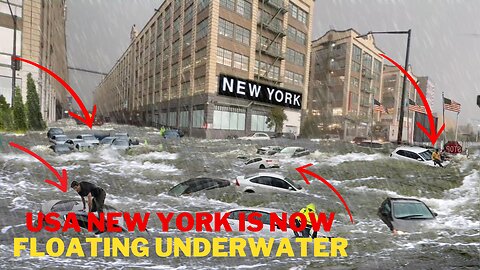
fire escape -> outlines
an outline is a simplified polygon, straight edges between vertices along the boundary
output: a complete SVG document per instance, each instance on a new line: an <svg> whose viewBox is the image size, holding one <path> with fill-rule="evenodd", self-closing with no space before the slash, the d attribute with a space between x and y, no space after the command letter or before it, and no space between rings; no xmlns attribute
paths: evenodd
<svg viewBox="0 0 480 270"><path fill-rule="evenodd" d="M261 6L261 13L257 22L258 26L260 27L259 34L259 39L257 42L256 50L259 56L259 64L257 73L255 75L256 78L266 80L279 85L282 81L278 78L270 77L272 69L277 62L284 60L284 55L282 52L282 45L283 39L286 35L286 31L283 26L283 15L288 12L287 7L282 0L263 0L259 3ZM265 69L263 72L262 58L262 54L272 57L274 60L272 65L265 62ZM271 39L263 36L264 31L272 33L275 37ZM266 10L274 10L274 15L267 13Z"/></svg>

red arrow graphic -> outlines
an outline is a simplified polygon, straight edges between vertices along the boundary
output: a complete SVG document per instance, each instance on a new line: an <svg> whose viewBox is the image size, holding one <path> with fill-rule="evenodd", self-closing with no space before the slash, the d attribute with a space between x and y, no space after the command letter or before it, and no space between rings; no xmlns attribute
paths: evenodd
<svg viewBox="0 0 480 270"><path fill-rule="evenodd" d="M45 182L56 187L62 191L63 192L67 192L68 180L67 172L64 168L62 171L62 175L61 175L46 161L38 155L35 153L24 147L13 142L10 142L9 145L18 149L34 157L46 166L49 170L53 172L57 178L59 180L60 184L48 179L45 180Z"/></svg>
<svg viewBox="0 0 480 270"><path fill-rule="evenodd" d="M339 192L326 180L322 177L306 169L308 167L312 166L313 164L311 163L297 168L296 169L301 175L306 183L307 184L309 185L310 183L307 178L305 174L308 174L318 179L319 180L332 190L340 200L349 214L352 224L354 224L354 221L349 208L347 204Z"/></svg>
<svg viewBox="0 0 480 270"><path fill-rule="evenodd" d="M46 72L54 78L63 85L65 89L69 92L76 101L82 111L84 118L70 111L69 112L70 116L77 119L85 124L91 129L93 124L96 112L96 105L93 105L91 116L80 98L76 93L65 81L52 71L43 66L36 63L32 61L18 57L16 57L15 60L19 60L35 66L40 69Z"/></svg>
<svg viewBox="0 0 480 270"><path fill-rule="evenodd" d="M422 124L418 122L416 123L419 128L423 131L430 140L433 146L435 144L441 134L444 130L445 124L442 125L438 132L435 129L435 125L432 112L424 94L416 82L413 78L404 68L392 59L384 54L379 54L388 60L398 68L409 80L414 86L420 97L426 109L427 114L429 118L430 130L429 133Z"/></svg>

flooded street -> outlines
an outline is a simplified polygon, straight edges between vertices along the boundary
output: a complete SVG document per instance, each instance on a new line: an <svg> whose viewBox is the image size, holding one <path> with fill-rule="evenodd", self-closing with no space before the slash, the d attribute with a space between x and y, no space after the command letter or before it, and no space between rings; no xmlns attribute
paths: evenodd
<svg viewBox="0 0 480 270"><path fill-rule="evenodd" d="M93 269L221 269L238 268L293 269L449 269L458 267L464 269L478 269L480 245L480 149L472 147L469 158L457 156L445 170L397 160L388 157L392 149L371 150L342 142L314 142L306 140L275 140L260 143L235 140L209 140L184 137L178 140L162 140L157 129L107 124L101 127L94 127L94 133L128 132L132 138L138 137L141 144L125 152L102 148L84 152L76 152L58 156L48 148L49 144L45 131L21 136L3 133L0 157L0 231L0 256L2 269L29 269L33 268L54 269L88 268ZM40 247L49 238L56 236L66 239L73 237L86 237L90 234L62 233L30 233L25 226L25 213L31 211L37 212L43 202L55 199L78 199L78 195L70 188L64 193L45 183L43 179L55 179L52 173L32 157L6 145L11 141L23 145L44 158L58 170L67 169L69 181L92 181L107 191L106 203L124 212L220 212L243 206L276 208L291 213L298 211L308 203L315 203L318 211L336 213L331 235L348 239L347 257L325 258L295 256L271 257L200 258L172 257L162 258L156 257L152 249L148 258L125 257L107 258L101 256L94 258L13 256L13 237L36 237ZM199 193L188 196L174 197L167 195L167 191L176 184L194 177L205 176L233 180L238 176L253 172L242 167L243 162L238 156L254 156L259 145L302 146L313 152L309 156L280 160L280 168L267 170L289 176L305 189L305 194L242 194L229 187L214 195ZM437 223L414 233L393 235L377 215L378 207L387 196L418 198L438 214ZM137 233L153 242L155 237L270 237L281 238L282 234L274 233L267 235L249 232L213 233L182 233L171 225L169 233L163 233L157 219L150 218L149 233ZM295 168L313 163L309 169L327 179L342 195L351 209L355 224L351 224L344 207L332 191L318 181L310 177L311 184L307 186ZM57 126L64 128L67 135L90 133L82 126L63 123ZM293 249L297 252L300 247L292 242Z"/></svg>

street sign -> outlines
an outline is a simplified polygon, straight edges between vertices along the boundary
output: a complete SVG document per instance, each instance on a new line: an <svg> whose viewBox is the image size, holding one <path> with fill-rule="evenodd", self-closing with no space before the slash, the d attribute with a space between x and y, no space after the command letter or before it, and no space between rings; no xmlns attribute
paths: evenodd
<svg viewBox="0 0 480 270"><path fill-rule="evenodd" d="M456 141L449 141L444 145L444 149L447 153L454 154L458 154L462 153L462 146Z"/></svg>

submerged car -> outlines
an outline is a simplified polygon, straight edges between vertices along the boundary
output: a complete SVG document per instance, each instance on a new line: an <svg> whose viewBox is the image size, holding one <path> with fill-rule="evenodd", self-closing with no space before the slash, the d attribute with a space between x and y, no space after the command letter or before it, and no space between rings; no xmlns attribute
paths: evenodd
<svg viewBox="0 0 480 270"><path fill-rule="evenodd" d="M304 148L300 147L287 147L283 149L283 150L276 154L274 155L283 158L289 158L305 156L310 154L310 151Z"/></svg>
<svg viewBox="0 0 480 270"><path fill-rule="evenodd" d="M302 187L289 178L283 176L279 174L271 173L256 173L258 174L244 176L240 176L236 178L235 184L238 190L242 192L248 193L273 192L299 192L303 191Z"/></svg>
<svg viewBox="0 0 480 270"><path fill-rule="evenodd" d="M403 146L396 149L391 153L390 157L395 158L402 160L411 161L424 164L430 166L434 167L436 165L435 164L432 159L432 151L429 149L427 149L420 147ZM441 164L444 165L448 165L449 161L445 161Z"/></svg>
<svg viewBox="0 0 480 270"><path fill-rule="evenodd" d="M69 139L66 135L62 134L58 134L60 135L54 135L48 140L52 143L57 144L63 144Z"/></svg>
<svg viewBox="0 0 480 270"><path fill-rule="evenodd" d="M284 147L276 146L268 146L264 147L258 148L256 153L262 155L273 155L280 152L283 148Z"/></svg>
<svg viewBox="0 0 480 270"><path fill-rule="evenodd" d="M177 196L186 195L201 191L227 187L231 185L230 181L223 179L212 178L202 177L190 179L175 186L168 191L168 195L173 196Z"/></svg>
<svg viewBox="0 0 480 270"><path fill-rule="evenodd" d="M422 227L429 223L435 221L437 214L430 209L427 205L418 199L404 198L395 198L387 197L382 203L378 210L378 215L384 223L388 226L391 231L414 232L418 231Z"/></svg>
<svg viewBox="0 0 480 270"><path fill-rule="evenodd" d="M174 139L179 138L181 137L178 131L176 130L166 130L163 135L164 138L167 139Z"/></svg>
<svg viewBox="0 0 480 270"><path fill-rule="evenodd" d="M77 139L81 139L87 143L91 144L92 145L98 146L100 143L98 139L95 136L88 134L77 135Z"/></svg>
<svg viewBox="0 0 480 270"><path fill-rule="evenodd" d="M246 162L245 163L245 167L250 168L257 168L261 169L272 168L279 168L279 162L277 159L258 157L250 159Z"/></svg>
<svg viewBox="0 0 480 270"><path fill-rule="evenodd" d="M249 136L244 137L240 137L237 139L250 141L259 140L270 140L270 136L268 134L264 133L255 133Z"/></svg>
<svg viewBox="0 0 480 270"><path fill-rule="evenodd" d="M51 145L49 148L53 150L55 153L59 154L63 154L70 153L72 151L68 145L64 144L54 144L56 145Z"/></svg>
<svg viewBox="0 0 480 270"><path fill-rule="evenodd" d="M63 227L67 214L72 212L75 213L79 226L84 229L88 231L88 212L83 210L83 204L81 200L53 200L45 202L41 206L41 212L45 214L52 212L58 213L60 217L58 219ZM115 217L114 219L118 221L118 224L111 224L115 227L119 227L123 231L127 231L123 217ZM113 212L120 212L113 207L108 205L104 205L104 213ZM98 230L98 228L94 227L94 233L98 234L103 232ZM96 211L95 204L93 201L92 213ZM104 221L107 222L106 216ZM106 222L105 229L107 228ZM97 215L97 213L94 214Z"/></svg>
<svg viewBox="0 0 480 270"><path fill-rule="evenodd" d="M71 150L83 151L94 147L93 145L88 143L81 139L70 139L65 142L65 143L70 149Z"/></svg>
<svg viewBox="0 0 480 270"><path fill-rule="evenodd" d="M47 136L50 140L52 137L52 136L56 135L60 135L64 134L64 133L63 129L59 128L50 128L47 133Z"/></svg>

